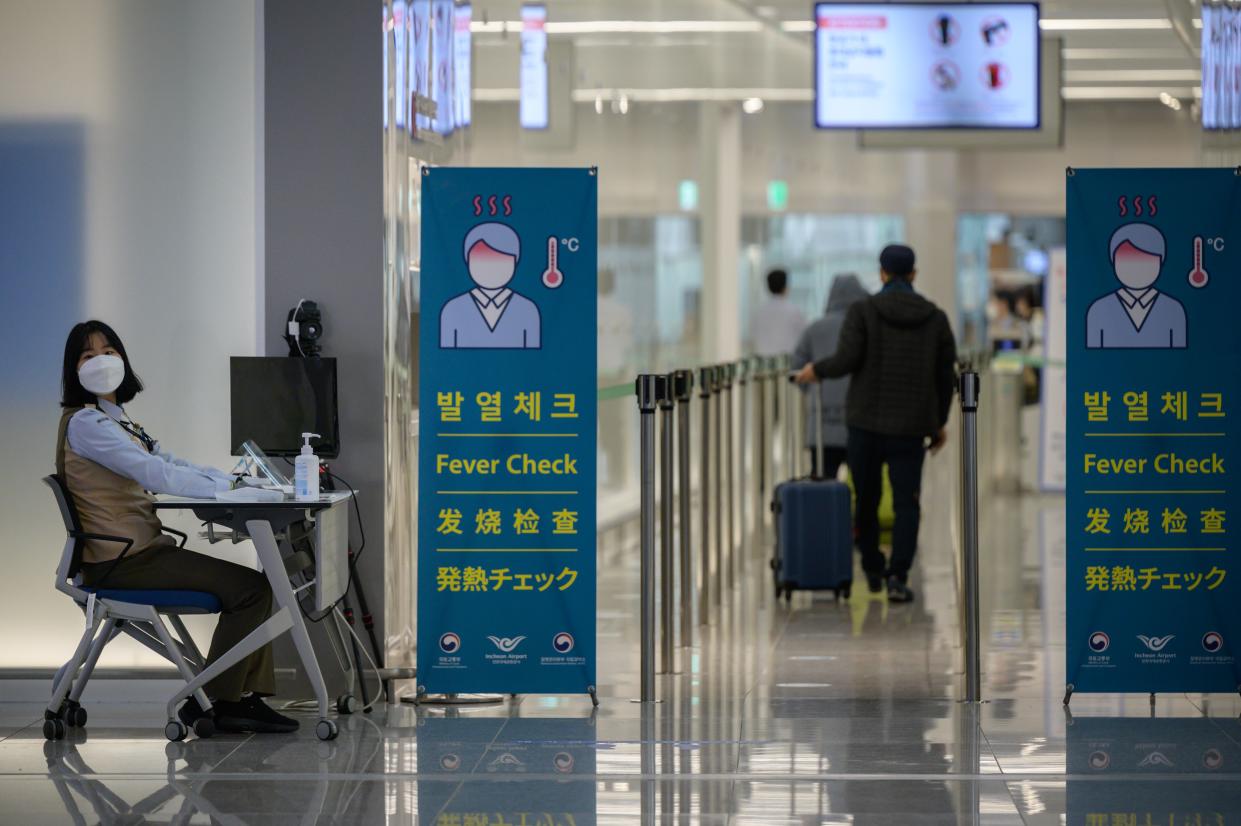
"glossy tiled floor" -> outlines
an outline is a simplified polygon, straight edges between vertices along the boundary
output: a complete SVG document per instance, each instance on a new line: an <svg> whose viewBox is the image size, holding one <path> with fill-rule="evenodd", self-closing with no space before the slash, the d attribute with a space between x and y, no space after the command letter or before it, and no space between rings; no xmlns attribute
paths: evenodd
<svg viewBox="0 0 1241 826"><path fill-rule="evenodd" d="M1241 823L1241 703L1233 696L1163 696L1152 711L1145 697L1076 697L1072 719L1063 710L1063 528L1060 499L994 497L984 502L983 567L984 706L957 703L961 671L953 558L951 459L939 459L928 467L927 511L914 605L894 606L861 592L846 604L802 594L787 606L772 599L762 542L743 553L741 582L677 661L678 674L659 678L662 703L647 708L628 701L637 694L637 577L632 548L612 537L604 543L599 632L602 705L595 713L586 699L531 697L501 706L436 710L399 706L343 719L340 739L320 744L308 730L291 737L229 737L167 745L156 707L89 704L89 733L45 744L34 707L0 704L0 823L416 823L449 826L582 826L595 823L811 824L1080 824L1084 826L1216 826Z"/></svg>

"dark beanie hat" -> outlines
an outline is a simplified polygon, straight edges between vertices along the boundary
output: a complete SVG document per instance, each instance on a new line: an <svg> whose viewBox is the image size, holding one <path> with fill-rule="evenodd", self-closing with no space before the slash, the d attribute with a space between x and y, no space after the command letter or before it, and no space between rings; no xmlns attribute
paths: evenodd
<svg viewBox="0 0 1241 826"><path fill-rule="evenodd" d="M915 253L909 246L893 244L884 248L880 255L879 263L882 269L891 276L906 278L914 271L915 263Z"/></svg>

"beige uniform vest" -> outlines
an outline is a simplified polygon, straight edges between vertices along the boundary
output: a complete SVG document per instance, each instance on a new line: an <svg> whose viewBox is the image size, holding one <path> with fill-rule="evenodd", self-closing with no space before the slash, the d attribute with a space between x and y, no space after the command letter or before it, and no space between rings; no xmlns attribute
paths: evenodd
<svg viewBox="0 0 1241 826"><path fill-rule="evenodd" d="M83 532L130 538L134 543L126 558L132 557L154 546L176 544L172 537L162 533L162 524L155 514L152 496L142 489L141 485L75 453L67 444L67 430L70 418L83 408L71 408L63 411L59 425L56 452L56 468L72 496ZM125 547L121 543L87 540L83 550L82 562L92 563L109 561L119 557ZM140 440L131 435L131 439L145 450Z"/></svg>

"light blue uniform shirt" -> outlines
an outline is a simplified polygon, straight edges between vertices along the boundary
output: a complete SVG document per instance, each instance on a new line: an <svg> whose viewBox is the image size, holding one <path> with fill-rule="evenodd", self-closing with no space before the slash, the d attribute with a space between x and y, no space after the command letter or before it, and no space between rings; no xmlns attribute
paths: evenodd
<svg viewBox="0 0 1241 826"><path fill-rule="evenodd" d="M80 456L96 463L121 476L134 480L151 493L210 499L218 492L230 489L233 477L215 468L197 465L167 453L156 442L150 454L134 440L117 422L130 421L122 408L104 400L98 400L98 410L87 407L76 413L69 421L66 438L70 449Z"/></svg>

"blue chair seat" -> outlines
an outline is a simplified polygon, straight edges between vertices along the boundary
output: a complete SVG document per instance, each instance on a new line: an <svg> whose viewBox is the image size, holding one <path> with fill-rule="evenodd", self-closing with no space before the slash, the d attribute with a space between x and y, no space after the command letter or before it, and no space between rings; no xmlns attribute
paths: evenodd
<svg viewBox="0 0 1241 826"><path fill-rule="evenodd" d="M213 594L199 591L154 589L104 589L82 588L89 593L94 593L99 597L135 604L152 606L160 610L188 609L194 612L219 613L222 607L219 598Z"/></svg>

